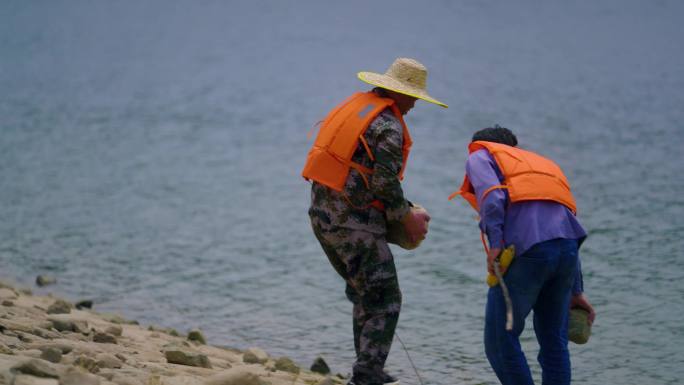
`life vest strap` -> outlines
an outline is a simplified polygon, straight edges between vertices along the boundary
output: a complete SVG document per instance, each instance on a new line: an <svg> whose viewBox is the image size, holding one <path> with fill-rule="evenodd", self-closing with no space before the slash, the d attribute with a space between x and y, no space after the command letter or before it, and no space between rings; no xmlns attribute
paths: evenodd
<svg viewBox="0 0 684 385"><path fill-rule="evenodd" d="M350 206L357 210L365 210L371 207L375 208L380 211L384 212L385 211L385 207L383 203L381 201L377 200L372 201L370 204L363 206L357 206L351 202L351 201L347 195L343 192L342 195L347 202Z"/></svg>
<svg viewBox="0 0 684 385"><path fill-rule="evenodd" d="M481 207L482 201L483 203L485 199L488 194L493 191L497 189L508 189L509 187L510 186L502 185L494 185L485 190L478 204L479 207Z"/></svg>
<svg viewBox="0 0 684 385"><path fill-rule="evenodd" d="M463 192L460 190L454 192L448 196L448 200L452 200L453 199L457 196L462 194Z"/></svg>
<svg viewBox="0 0 684 385"><path fill-rule="evenodd" d="M361 176L362 177L367 188L370 189L370 185L367 177L366 174L370 175L373 174L373 170L355 162L350 161L349 164L350 167L358 171Z"/></svg>
<svg viewBox="0 0 684 385"><path fill-rule="evenodd" d="M371 161L375 161L375 158L371 151L369 146L363 135L361 135L360 134L359 139L363 145Z"/></svg>
<svg viewBox="0 0 684 385"><path fill-rule="evenodd" d="M484 231L483 233L481 230L481 239L484 249L487 254L489 253L489 249L486 242L485 237Z"/></svg>

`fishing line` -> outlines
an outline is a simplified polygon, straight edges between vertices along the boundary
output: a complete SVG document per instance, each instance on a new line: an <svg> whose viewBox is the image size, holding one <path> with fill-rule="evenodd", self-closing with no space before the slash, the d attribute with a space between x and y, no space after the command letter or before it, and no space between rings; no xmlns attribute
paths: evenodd
<svg viewBox="0 0 684 385"><path fill-rule="evenodd" d="M421 385L424 385L424 383L418 372L418 371L412 360L408 350L403 342L399 336L397 331L395 329L395 335L405 351L409 361L414 370L415 373Z"/></svg>

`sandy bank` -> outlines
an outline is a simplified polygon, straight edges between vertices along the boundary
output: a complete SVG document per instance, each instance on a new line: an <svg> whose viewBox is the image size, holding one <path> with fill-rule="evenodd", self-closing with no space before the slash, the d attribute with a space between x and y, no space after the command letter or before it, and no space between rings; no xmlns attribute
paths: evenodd
<svg viewBox="0 0 684 385"><path fill-rule="evenodd" d="M65 300L50 296L38 296L0 282L0 385L239 385L292 385L343 384L343 379L327 377L299 368L287 358L271 358L264 351L254 348L245 352L203 344L204 338L199 331L183 336L170 329L143 327L116 315L102 314L87 309L79 310Z"/></svg>

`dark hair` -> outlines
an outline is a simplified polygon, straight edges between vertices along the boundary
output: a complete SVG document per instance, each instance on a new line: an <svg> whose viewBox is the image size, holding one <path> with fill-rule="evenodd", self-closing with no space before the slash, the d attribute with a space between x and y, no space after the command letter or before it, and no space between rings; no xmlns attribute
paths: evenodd
<svg viewBox="0 0 684 385"><path fill-rule="evenodd" d="M485 128L478 131L473 134L472 141L486 141L499 143L515 147L518 143L517 138L508 128L502 127L497 124L493 127Z"/></svg>

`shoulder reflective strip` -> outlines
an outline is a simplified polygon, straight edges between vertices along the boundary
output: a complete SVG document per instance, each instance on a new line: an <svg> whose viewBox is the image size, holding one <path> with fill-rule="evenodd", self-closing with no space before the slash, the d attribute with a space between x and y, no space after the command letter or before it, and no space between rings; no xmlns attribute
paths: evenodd
<svg viewBox="0 0 684 385"><path fill-rule="evenodd" d="M363 118L371 111L372 111L375 106L375 105L371 103L364 107L358 114L359 118Z"/></svg>
<svg viewBox="0 0 684 385"><path fill-rule="evenodd" d="M310 129L307 134L307 140L309 140L312 138L314 130L323 122L323 120L319 120L321 121L316 122Z"/></svg>

